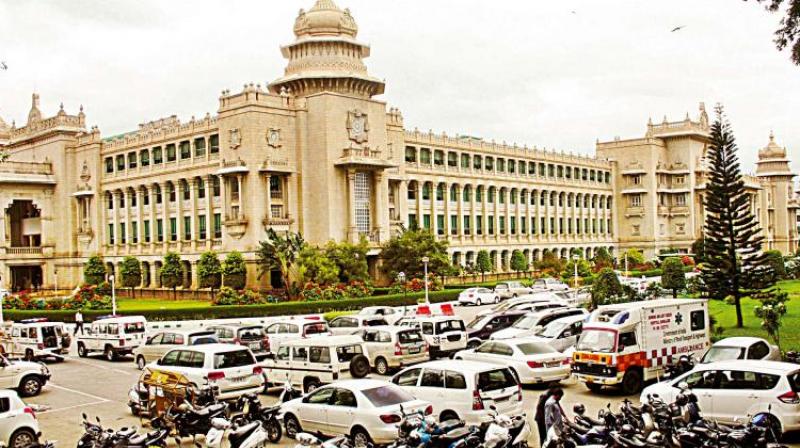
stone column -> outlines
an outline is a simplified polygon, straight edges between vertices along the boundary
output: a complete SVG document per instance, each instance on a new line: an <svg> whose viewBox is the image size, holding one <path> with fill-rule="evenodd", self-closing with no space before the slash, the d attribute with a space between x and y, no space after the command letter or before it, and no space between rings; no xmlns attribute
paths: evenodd
<svg viewBox="0 0 800 448"><path fill-rule="evenodd" d="M215 177L214 175L208 175L205 180L206 184L206 196L205 200L206 210L206 226L207 236L205 245L207 250L212 249L212 241L214 238L214 220L213 189L213 184ZM206 147L206 157L208 157L208 147Z"/></svg>
<svg viewBox="0 0 800 448"><path fill-rule="evenodd" d="M169 196L168 183L163 181L160 185L162 196L162 205L163 239L162 243L165 251L168 244L170 240L170 226L169 219L170 215L169 210Z"/></svg>
<svg viewBox="0 0 800 448"><path fill-rule="evenodd" d="M176 210L177 220L176 218L177 231L178 247L181 248L185 239L184 229L183 222L183 196L183 182L181 182L182 179L177 181L175 185L176 199ZM187 187L188 189L188 182Z"/></svg>
<svg viewBox="0 0 800 448"><path fill-rule="evenodd" d="M239 214L238 219L242 219L246 216L245 205L245 198L244 200L245 192L244 190L245 186L243 180L243 174L236 174L236 181L238 185L239 197L238 202L239 210Z"/></svg>
<svg viewBox="0 0 800 448"><path fill-rule="evenodd" d="M347 176L348 198L349 224L348 239L354 243L358 243L358 231L356 223L355 202L355 183L356 171L353 169L347 169Z"/></svg>
<svg viewBox="0 0 800 448"><path fill-rule="evenodd" d="M286 219L291 219L292 215L290 211L290 186L291 188L290 179L290 175L285 175L281 177L283 181L283 192L284 214Z"/></svg>
<svg viewBox="0 0 800 448"><path fill-rule="evenodd" d="M395 197L396 203L396 208L398 215L398 217L401 222L405 222L408 218L408 183L405 179L398 182L397 193Z"/></svg>
<svg viewBox="0 0 800 448"><path fill-rule="evenodd" d="M137 228L138 246L141 247L144 243L144 223L145 217L144 194L141 189L141 187L137 187L135 192L137 199L137 205L138 215Z"/></svg>
<svg viewBox="0 0 800 448"><path fill-rule="evenodd" d="M450 186L448 183L444 183L444 188L443 186L444 194L443 198L444 200L444 234L445 238L449 238L451 234L451 228L450 217L451 211L450 200Z"/></svg>
<svg viewBox="0 0 800 448"><path fill-rule="evenodd" d="M423 192L426 181L422 180L417 180L417 188L416 203L418 226L420 229L424 229L423 208Z"/></svg>
<svg viewBox="0 0 800 448"><path fill-rule="evenodd" d="M266 219L267 225L269 225L269 221L272 217L271 211L272 207L272 200L271 196L272 192L271 187L271 181L272 175L268 172L265 177L266 181Z"/></svg>
<svg viewBox="0 0 800 448"><path fill-rule="evenodd" d="M161 286L161 279L158 270L158 268L155 261L153 261L150 266L151 272L151 287L158 288L162 287Z"/></svg>
<svg viewBox="0 0 800 448"><path fill-rule="evenodd" d="M381 171L376 171L374 174L375 192L375 197L373 201L376 213L377 227L379 234L379 241L383 242L387 240L389 236L389 222L390 218L388 213L389 209L388 204L389 197L388 190L388 177Z"/></svg>
<svg viewBox="0 0 800 448"><path fill-rule="evenodd" d="M228 211L230 203L228 196L228 190L226 187L226 178L222 175L218 176L220 187L220 192L222 215L222 219L223 221L228 219Z"/></svg>
<svg viewBox="0 0 800 448"><path fill-rule="evenodd" d="M457 226L457 235L461 237L465 236L465 231L463 217L463 209L465 186L461 184L458 184L457 189L456 208L457 218L456 222ZM472 222L470 222L470 234L473 234ZM461 255L465 257L464 253Z"/></svg>
<svg viewBox="0 0 800 448"><path fill-rule="evenodd" d="M190 196L191 218L192 243L192 247L196 248L196 242L199 241L198 207L199 185L199 180L197 177L193 177L190 181ZM206 187L205 190L206 195L208 194L208 190ZM192 158L194 155L193 148L192 150ZM193 270L193 276L196 271Z"/></svg>
<svg viewBox="0 0 800 448"><path fill-rule="evenodd" d="M198 267L199 261L190 261L191 269L191 284L192 288L197 289L200 287L198 271Z"/></svg>

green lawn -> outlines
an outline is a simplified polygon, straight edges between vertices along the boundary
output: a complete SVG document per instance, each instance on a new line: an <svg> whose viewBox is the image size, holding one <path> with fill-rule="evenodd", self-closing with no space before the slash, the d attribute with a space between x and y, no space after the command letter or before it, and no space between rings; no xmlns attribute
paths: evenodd
<svg viewBox="0 0 800 448"><path fill-rule="evenodd" d="M140 310L145 309L149 310L168 309L195 308L200 307L210 307L212 302L203 300L171 300L149 299L120 299L117 301L119 310L123 311L130 310Z"/></svg>
<svg viewBox="0 0 800 448"><path fill-rule="evenodd" d="M756 336L768 339L766 334L761 328L761 320L754 315L754 308L758 305L758 301L745 298L742 302L742 310L744 322L744 328L736 328L736 316L735 307L722 301L713 300L709 301L710 313L717 319L717 325L724 328L723 336ZM787 312L782 321L781 344L782 350L800 350L800 280L780 281L779 287L790 294L787 304Z"/></svg>

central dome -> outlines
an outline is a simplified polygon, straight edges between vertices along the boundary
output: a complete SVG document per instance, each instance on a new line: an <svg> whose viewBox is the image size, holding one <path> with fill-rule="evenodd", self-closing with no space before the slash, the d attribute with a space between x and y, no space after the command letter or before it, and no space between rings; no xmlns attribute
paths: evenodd
<svg viewBox="0 0 800 448"><path fill-rule="evenodd" d="M358 28L348 9L342 10L331 0L317 0L314 6L307 12L301 9L296 20L294 28L294 32L297 37L308 35L318 36L323 35L339 35L343 34L348 35L354 38L357 34Z"/></svg>
<svg viewBox="0 0 800 448"><path fill-rule="evenodd" d="M786 149L780 146L776 143L774 138L774 134L771 132L769 137L769 141L768 145L760 150L758 154L760 159L782 159L786 157Z"/></svg>

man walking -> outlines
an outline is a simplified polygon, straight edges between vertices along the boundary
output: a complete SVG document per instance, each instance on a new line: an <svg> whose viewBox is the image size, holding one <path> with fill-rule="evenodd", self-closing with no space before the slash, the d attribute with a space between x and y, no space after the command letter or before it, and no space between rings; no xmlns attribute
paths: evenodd
<svg viewBox="0 0 800 448"><path fill-rule="evenodd" d="M545 424L549 432L552 427L553 434L557 436L562 436L564 432L564 418L563 411L561 407L560 400L564 394L563 389L559 387L556 387L551 390L549 399L545 402Z"/></svg>
<svg viewBox="0 0 800 448"><path fill-rule="evenodd" d="M82 335L84 334L83 327L84 322L83 320L83 316L80 310L80 309L76 312L75 317L75 321L76 327L75 325L74 335L77 335L77 331L78 333L79 329Z"/></svg>

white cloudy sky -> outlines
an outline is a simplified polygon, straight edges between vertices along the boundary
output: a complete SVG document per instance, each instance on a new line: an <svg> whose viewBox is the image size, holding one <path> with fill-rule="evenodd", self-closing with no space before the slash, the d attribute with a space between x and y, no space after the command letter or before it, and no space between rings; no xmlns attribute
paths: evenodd
<svg viewBox="0 0 800 448"><path fill-rule="evenodd" d="M725 103L749 172L757 149L765 145L770 128L795 156L800 145L796 114L800 95L800 70L771 44L779 18L752 1L716 0L643 1L639 0L523 0L337 0L340 7L349 7L360 27L359 39L372 45L372 57L367 60L370 73L387 80L385 100L403 111L407 127L473 135L591 154L596 140L642 136L648 116L681 120L688 110L695 117L699 101ZM61 101L70 113L84 103L89 123L99 125L104 136L131 130L140 122L174 114L183 119L215 111L221 89L239 89L245 81L265 84L281 75L285 64L278 47L293 40L292 27L299 8L310 8L314 0L218 0L42 1L0 0L0 58L9 68L0 72L0 115L8 122L24 123L33 90L41 93L43 113L54 114ZM685 29L672 33L673 26L685 25Z"/></svg>

